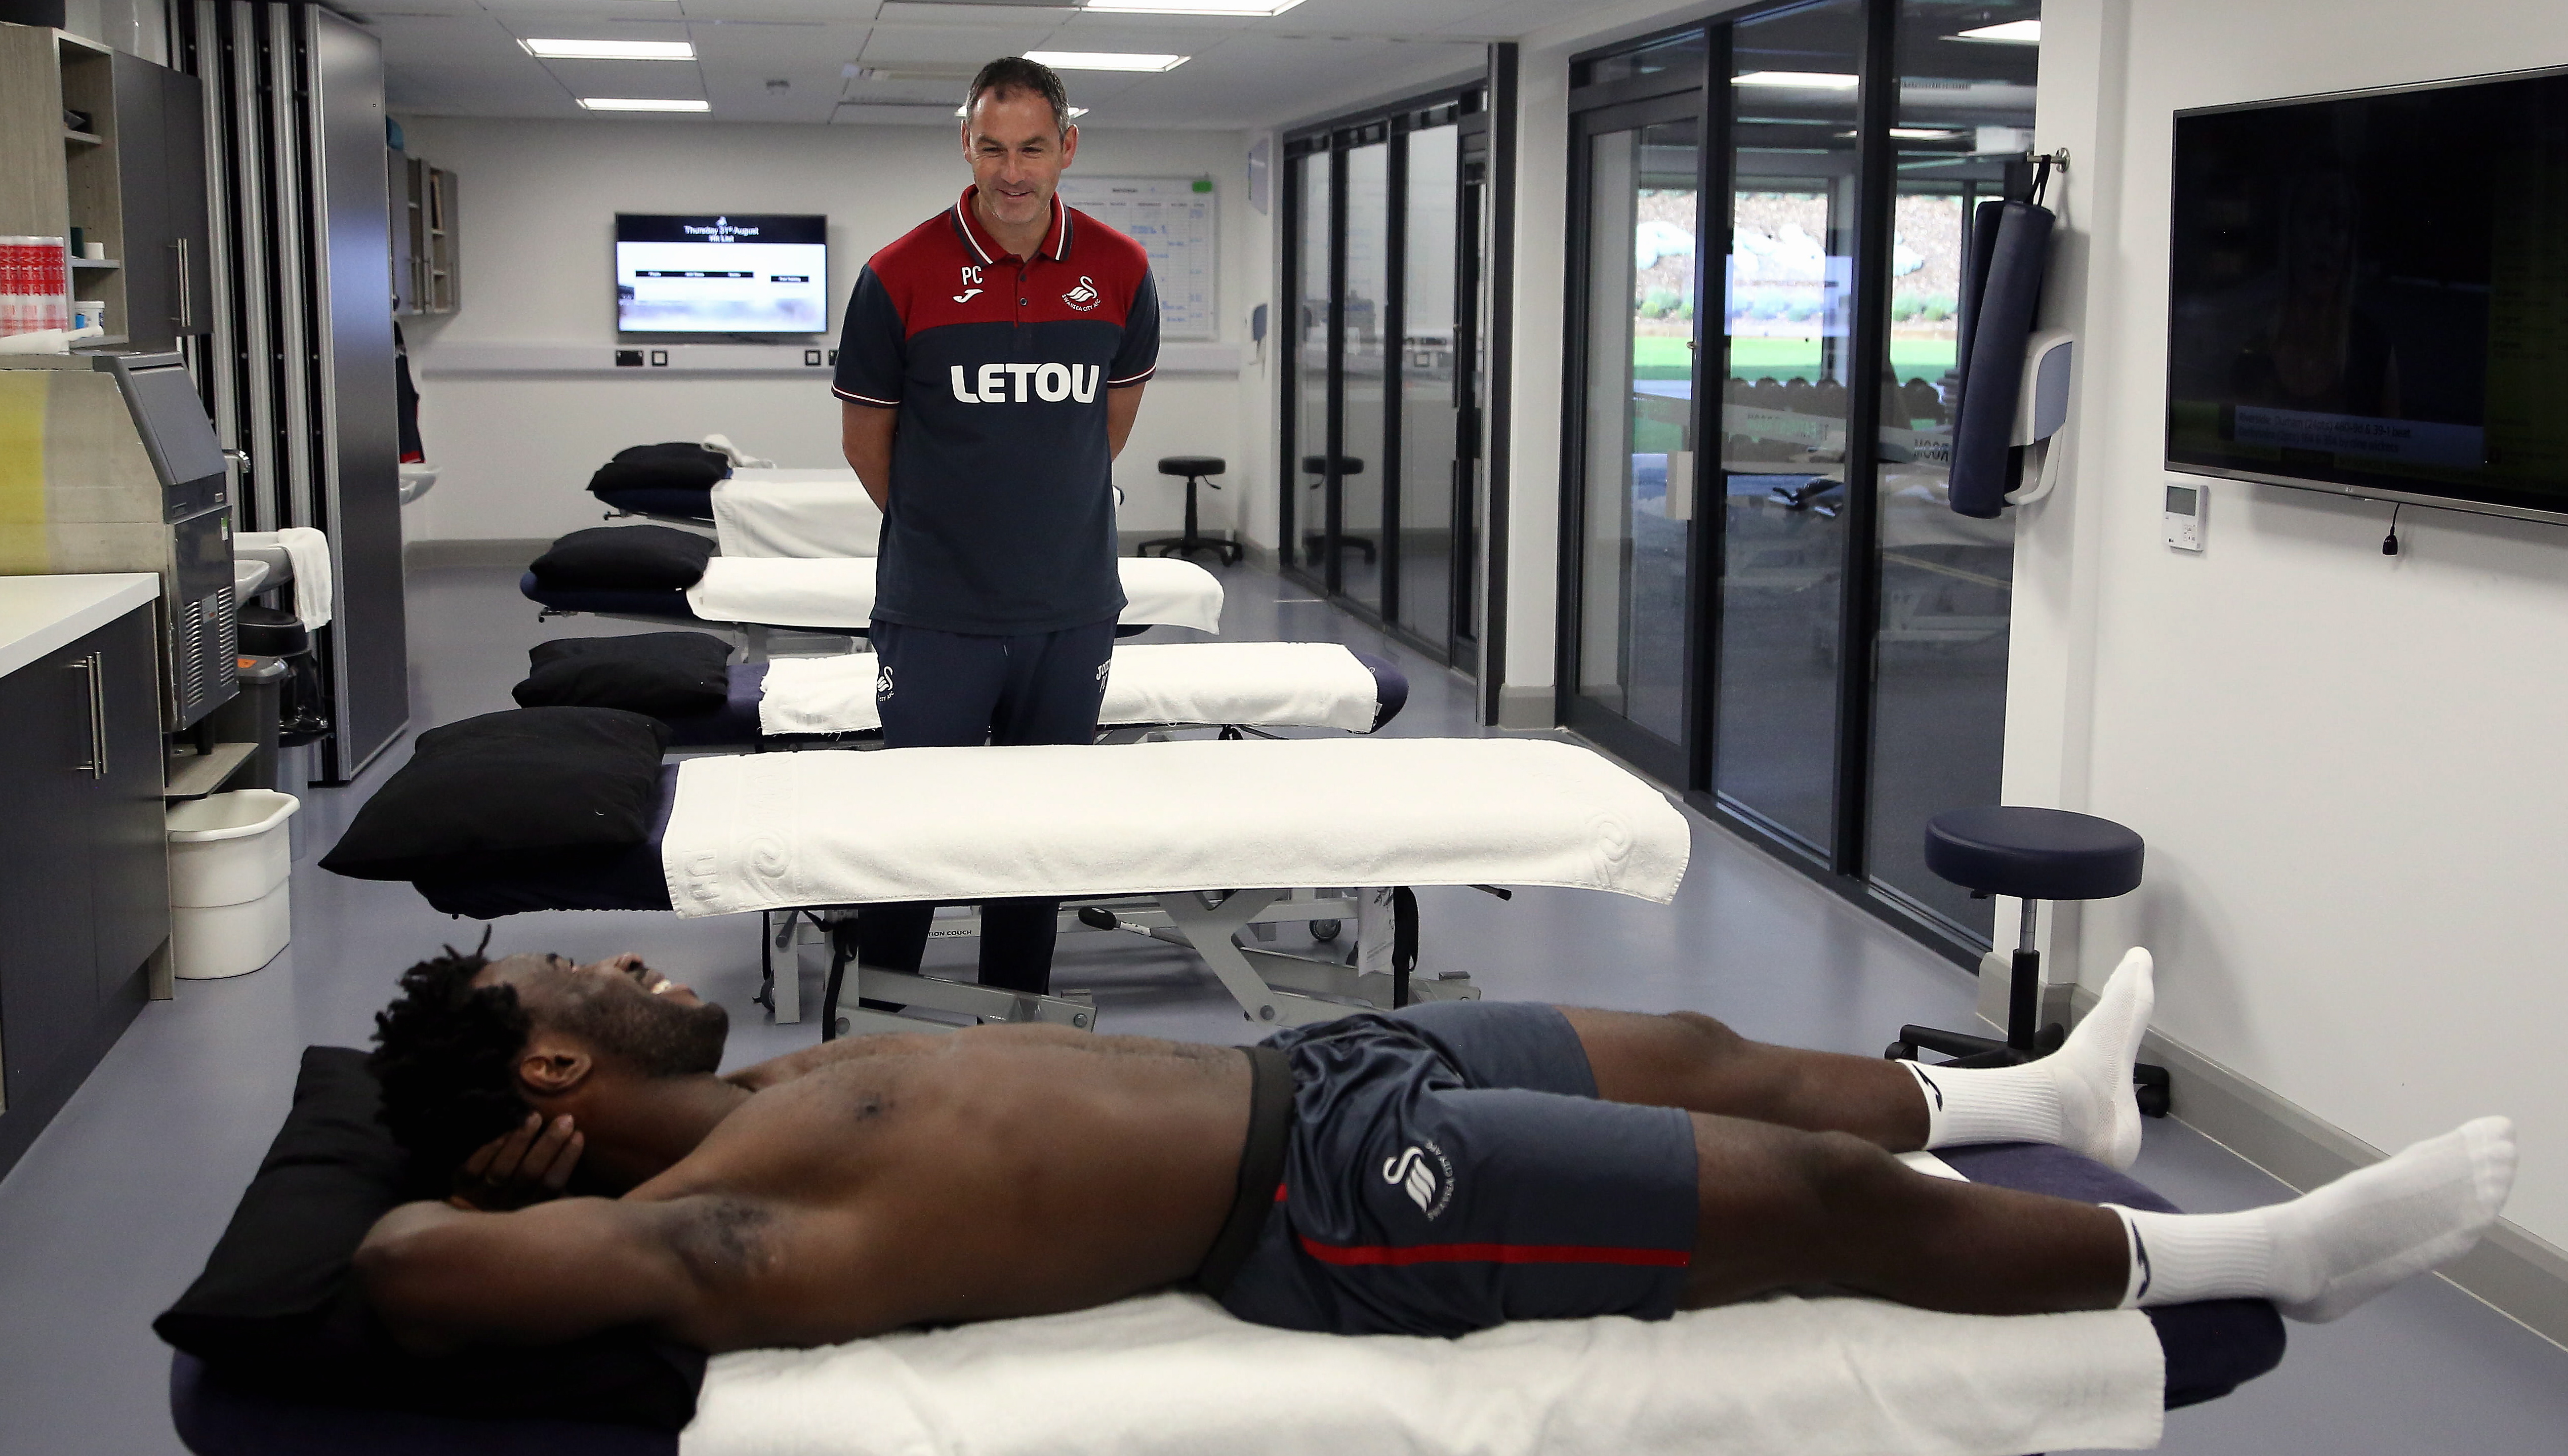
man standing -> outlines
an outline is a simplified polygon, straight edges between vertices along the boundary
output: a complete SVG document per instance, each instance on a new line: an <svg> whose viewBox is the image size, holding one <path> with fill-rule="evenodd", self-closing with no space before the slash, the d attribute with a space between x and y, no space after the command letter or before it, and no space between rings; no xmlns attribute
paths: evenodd
<svg viewBox="0 0 2568 1456"><path fill-rule="evenodd" d="M1141 245L1058 200L1056 186L1079 145L1060 78L1047 66L1012 56L987 64L971 83L961 134L974 180L957 203L875 254L860 274L846 310L833 391L842 401L843 453L885 516L872 631L883 738L888 747L1091 742L1106 683L1122 596L1110 465L1127 437L1156 358L1159 305ZM1021 899L983 905L982 984L1024 991L1048 991L1057 901ZM915 972L929 932L932 904L869 907L857 916L857 958L864 965Z"/></svg>

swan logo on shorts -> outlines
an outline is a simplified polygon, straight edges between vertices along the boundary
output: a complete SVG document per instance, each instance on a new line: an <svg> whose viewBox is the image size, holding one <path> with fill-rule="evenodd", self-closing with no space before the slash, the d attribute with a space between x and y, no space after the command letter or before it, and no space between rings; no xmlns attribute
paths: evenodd
<svg viewBox="0 0 2568 1456"><path fill-rule="evenodd" d="M875 691L878 703L886 701L893 696L894 688L893 671L888 665L881 666L875 685Z"/></svg>
<svg viewBox="0 0 2568 1456"><path fill-rule="evenodd" d="M1101 292L1089 277L1082 275L1077 286L1063 295L1065 303L1075 311L1088 312L1097 308L1102 300Z"/></svg>
<svg viewBox="0 0 2568 1456"><path fill-rule="evenodd" d="M1449 1161L1432 1141L1423 1145L1412 1145L1397 1156L1385 1161L1382 1171L1383 1181L1400 1188L1431 1221L1443 1213L1452 1197L1452 1171Z"/></svg>

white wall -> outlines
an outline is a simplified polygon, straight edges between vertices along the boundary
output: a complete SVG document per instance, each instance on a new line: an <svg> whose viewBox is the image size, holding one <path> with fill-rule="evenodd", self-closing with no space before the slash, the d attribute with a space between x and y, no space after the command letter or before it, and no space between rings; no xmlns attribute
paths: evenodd
<svg viewBox="0 0 2568 1456"><path fill-rule="evenodd" d="M440 375L440 348L520 344L609 345L614 338L611 244L614 212L792 211L829 214L833 332L845 293L867 255L951 202L969 178L954 134L944 128L765 126L659 120L497 121L404 118L409 152L456 171L460 181L462 306L453 317L405 321L421 380L423 442L443 473L433 492L406 511L411 540L547 537L599 521L599 507L582 489L592 469L623 445L724 432L749 450L797 467L838 464L838 408L819 369L804 377ZM1127 529L1175 528L1182 511L1182 481L1155 474L1161 454L1214 453L1229 459L1224 491L1204 493L1205 527L1226 528L1272 472L1249 416L1262 406L1236 376L1164 372L1153 383L1115 476L1128 497L1121 519ZM1246 347L1246 310L1266 294L1262 219L1246 205L1244 133L1104 131L1084 134L1076 171L1094 175L1213 176L1220 201L1222 343Z"/></svg>
<svg viewBox="0 0 2568 1456"><path fill-rule="evenodd" d="M2281 488L2211 481L2206 552L2171 552L2159 538L2171 113L2179 109L2568 63L2557 0L2487 0L2430 8L2388 0L2242 6L2227 0L2054 0L2047 6L2040 146L2071 146L2061 308L2084 327L2075 467L2058 500L2026 513L2018 558L2007 798L2086 809L2129 823L2150 841L2146 884L2127 899L2089 906L2057 949L2091 983L2134 941L2152 946L2160 965L2159 1028L2353 1137L2387 1150L2489 1111L2518 1120L2524 1157L2509 1220L2552 1245L2568 1245L2568 964L2554 907L2568 869L2568 775L2560 767L2568 629L2568 528L2408 508L2397 559L2380 553L2388 507Z"/></svg>

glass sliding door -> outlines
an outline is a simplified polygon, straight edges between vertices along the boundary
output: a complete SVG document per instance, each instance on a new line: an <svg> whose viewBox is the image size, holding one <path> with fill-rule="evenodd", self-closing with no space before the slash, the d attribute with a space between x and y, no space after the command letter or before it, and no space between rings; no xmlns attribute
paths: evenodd
<svg viewBox="0 0 2568 1456"><path fill-rule="evenodd" d="M1293 301L1289 339L1293 351L1286 405L1294 470L1287 473L1279 520L1288 558L1299 540L1317 540L1326 533L1325 464L1329 428L1330 341L1334 333L1331 236L1333 154L1323 149L1289 160L1294 215L1288 219L1294 249L1288 286Z"/></svg>
<svg viewBox="0 0 2568 1456"><path fill-rule="evenodd" d="M1688 742L1688 660L1694 484L1694 329L1701 150L1697 98L1689 96L1584 118L1574 140L1584 163L1582 370L1578 407L1574 629L1569 646L1572 721L1646 766L1676 777Z"/></svg>
<svg viewBox="0 0 2568 1456"><path fill-rule="evenodd" d="M1730 110L1721 399L1722 572L1711 785L1723 805L1826 865L1837 853L1837 789L1848 533L1849 407L1854 375L1854 261L1858 213L1858 83L1866 24L1863 0L1827 0L1735 23L1721 104Z"/></svg>
<svg viewBox="0 0 2568 1456"><path fill-rule="evenodd" d="M1476 87L1288 134L1287 288L1299 298L1301 328L1286 403L1292 437L1284 458L1285 570L1405 642L1466 672L1473 671L1480 590L1479 393L1487 302L1480 269L1488 120L1484 93Z"/></svg>
<svg viewBox="0 0 2568 1456"><path fill-rule="evenodd" d="M1880 524L1866 869L1873 887L1984 942L1991 935L1993 906L1925 870L1922 853L1923 823L1945 809L1999 801L2015 522L1967 518L1951 511L1946 490L1961 273L1975 203L2002 194L2009 162L2031 144L2038 45L1953 38L1967 29L2019 35L2041 16L2038 3L1979 5L1965 13L1929 0L1901 0L1899 18L1900 104L1894 127L1895 215L1889 287L1869 306L1888 310L1888 364L1878 436Z"/></svg>
<svg viewBox="0 0 2568 1456"><path fill-rule="evenodd" d="M1332 589L1378 613L1383 606L1383 546L1386 488L1397 469L1389 444L1393 423L1390 410L1392 295L1390 145L1387 140L1349 147L1342 156L1345 173L1343 276L1340 287L1342 369L1341 443L1334 483L1336 505L1329 563Z"/></svg>
<svg viewBox="0 0 2568 1456"><path fill-rule="evenodd" d="M1460 295L1458 209L1460 194L1458 127L1448 124L1402 135L1405 198L1403 218L1399 436L1401 443L1398 498L1396 622L1430 644L1444 645L1448 658L1455 615L1453 566L1462 510L1462 458L1458 437L1462 385L1456 357Z"/></svg>

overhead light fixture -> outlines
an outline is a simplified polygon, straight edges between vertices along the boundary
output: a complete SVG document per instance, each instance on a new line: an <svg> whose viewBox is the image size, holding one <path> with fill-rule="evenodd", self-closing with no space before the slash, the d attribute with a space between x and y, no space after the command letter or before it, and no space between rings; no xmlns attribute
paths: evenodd
<svg viewBox="0 0 2568 1456"><path fill-rule="evenodd" d="M1087 0L1085 9L1092 12L1247 17L1272 17L1294 8L1302 0Z"/></svg>
<svg viewBox="0 0 2568 1456"><path fill-rule="evenodd" d="M1188 61L1190 56L1181 55L1074 51L1028 51L1023 57L1058 70L1084 70L1150 73L1165 73Z"/></svg>
<svg viewBox="0 0 2568 1456"><path fill-rule="evenodd" d="M1855 89L1859 84L1859 77L1849 74L1776 71L1759 71L1733 77L1732 85L1742 87L1838 91Z"/></svg>
<svg viewBox="0 0 2568 1456"><path fill-rule="evenodd" d="M1068 110L1068 117L1074 121L1088 114L1089 109L1071 106ZM955 117L959 119L968 119L968 107L957 107L954 112Z"/></svg>
<svg viewBox="0 0 2568 1456"><path fill-rule="evenodd" d="M698 58L690 41L641 41L554 39L521 39L518 44L528 53L542 59L587 59L653 61L692 61Z"/></svg>
<svg viewBox="0 0 2568 1456"><path fill-rule="evenodd" d="M2036 18L1969 29L1957 33L1949 39L1974 42L2025 45L2039 45L2041 38L2041 21Z"/></svg>
<svg viewBox="0 0 2568 1456"><path fill-rule="evenodd" d="M611 112L676 113L706 113L710 111L710 102L699 100L621 98L580 98L578 104L586 110Z"/></svg>
<svg viewBox="0 0 2568 1456"><path fill-rule="evenodd" d="M1911 141L1958 141L1964 134L1957 131L1941 129L1892 127L1888 131L1888 136L1893 139Z"/></svg>

